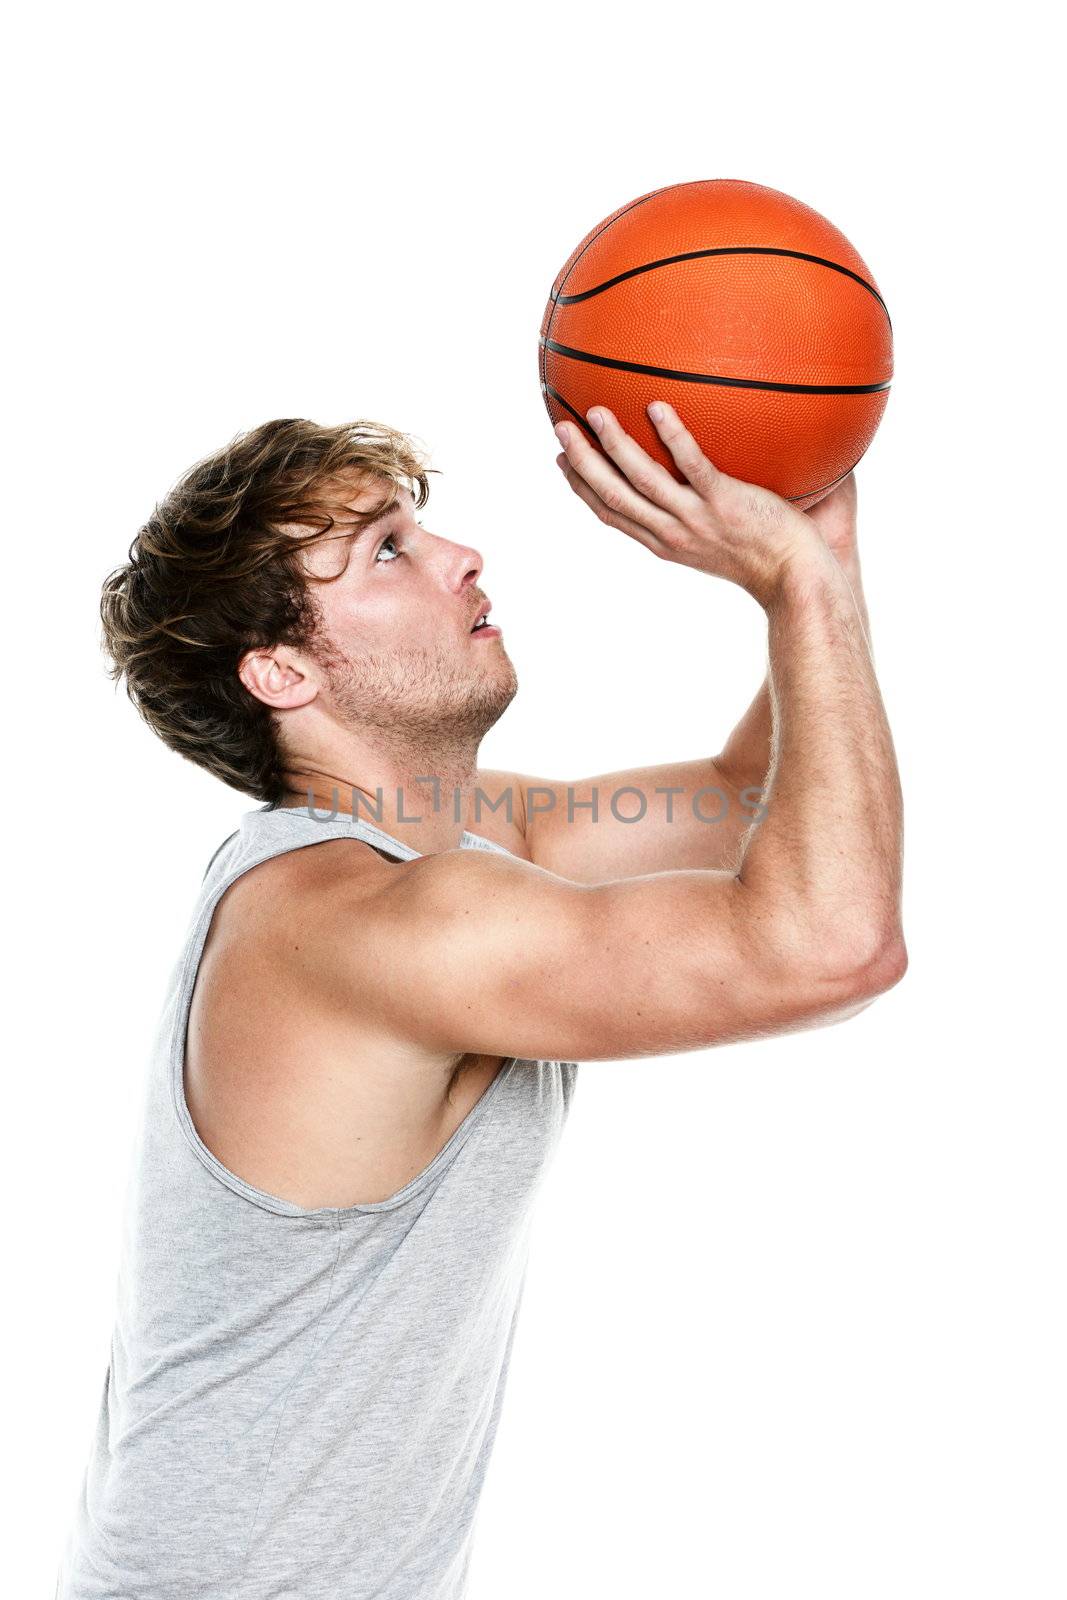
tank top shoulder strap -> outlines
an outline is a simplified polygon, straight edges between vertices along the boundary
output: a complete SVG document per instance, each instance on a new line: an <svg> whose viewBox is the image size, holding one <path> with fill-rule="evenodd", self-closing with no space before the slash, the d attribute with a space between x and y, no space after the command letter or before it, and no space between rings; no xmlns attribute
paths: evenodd
<svg viewBox="0 0 1067 1600"><path fill-rule="evenodd" d="M201 891L210 895L212 888L224 879L231 879L252 866L279 854L324 840L344 837L360 839L384 854L403 861L418 859L421 853L392 836L369 819L344 813L318 813L304 805L296 808L283 808L267 805L244 813L239 828L225 839L212 856L204 873ZM477 834L464 830L459 847L511 854L506 846Z"/></svg>

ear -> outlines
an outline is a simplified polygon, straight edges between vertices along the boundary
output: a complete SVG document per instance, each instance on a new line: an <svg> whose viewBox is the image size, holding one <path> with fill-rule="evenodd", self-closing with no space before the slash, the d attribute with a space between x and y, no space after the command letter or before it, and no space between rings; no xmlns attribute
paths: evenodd
<svg viewBox="0 0 1067 1600"><path fill-rule="evenodd" d="M265 649L248 651L238 663L238 676L247 689L260 700L275 709L289 709L301 707L313 700L318 691L318 682L291 651L278 648L274 650Z"/></svg>

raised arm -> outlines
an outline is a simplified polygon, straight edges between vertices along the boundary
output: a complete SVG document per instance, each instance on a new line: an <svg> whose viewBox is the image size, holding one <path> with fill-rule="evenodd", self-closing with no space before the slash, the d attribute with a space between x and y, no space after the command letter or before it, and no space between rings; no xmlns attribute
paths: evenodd
<svg viewBox="0 0 1067 1600"><path fill-rule="evenodd" d="M549 870L579 882L598 883L611 878L702 865L738 869L745 836L758 812L770 768L772 729L770 668L761 686L719 751L684 760L561 780L519 773L486 775L511 792L525 856ZM868 641L871 637L858 554L856 480L853 472L807 514L849 581ZM576 463L567 465L568 480L579 495L593 503L580 467L596 457L591 449L584 457L578 449ZM702 708L699 697L694 700L694 720L699 728Z"/></svg>
<svg viewBox="0 0 1067 1600"><path fill-rule="evenodd" d="M717 474L670 409L662 434L692 488L647 479L645 496L633 489L615 524L664 559L684 561L742 584L767 611L776 732L766 818L749 836L739 872L697 868L589 885L571 883L529 862L480 852L451 851L386 868L348 888L342 875L319 949L331 952L307 973L388 1033L441 1050L582 1061L678 1052L837 1019L897 982L907 966L899 911L902 844L899 783L888 725L851 587L805 516L767 492Z"/></svg>
<svg viewBox="0 0 1067 1600"><path fill-rule="evenodd" d="M753 785L763 787L770 765L772 730L771 681L769 669L760 688L712 762L727 793L738 797ZM857 486L854 472L850 472L840 484L805 514L815 525L848 581L868 643L871 648L871 631L862 579L857 530Z"/></svg>

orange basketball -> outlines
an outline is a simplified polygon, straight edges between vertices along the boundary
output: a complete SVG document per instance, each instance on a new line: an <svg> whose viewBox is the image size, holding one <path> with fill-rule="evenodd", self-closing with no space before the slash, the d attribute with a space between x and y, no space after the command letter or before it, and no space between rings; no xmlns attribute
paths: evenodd
<svg viewBox="0 0 1067 1600"><path fill-rule="evenodd" d="M886 406L892 374L892 334L889 316L870 270L843 234L812 208L781 192L742 180L701 180L654 190L613 212L586 235L568 258L553 286L540 331L541 390L553 424L573 419L600 448L584 414L597 402L605 404L647 452L683 481L645 409L655 397L669 401L710 460L729 475L763 485L804 509L816 503L857 464L870 444Z"/></svg>

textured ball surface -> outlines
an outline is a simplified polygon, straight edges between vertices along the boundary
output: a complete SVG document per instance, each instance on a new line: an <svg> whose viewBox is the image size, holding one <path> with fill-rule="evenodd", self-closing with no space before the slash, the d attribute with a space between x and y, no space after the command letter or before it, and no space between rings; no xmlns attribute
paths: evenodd
<svg viewBox="0 0 1067 1600"><path fill-rule="evenodd" d="M584 415L596 402L606 405L647 453L683 480L645 411L655 397L669 401L710 460L729 475L768 487L803 509L820 500L864 456L885 409L892 375L892 331L888 313L869 268L843 234L815 210L779 191L740 180L702 180L652 191L607 216L580 241L554 282L541 325L539 359L542 392L552 423L571 419L601 448Z"/></svg>

